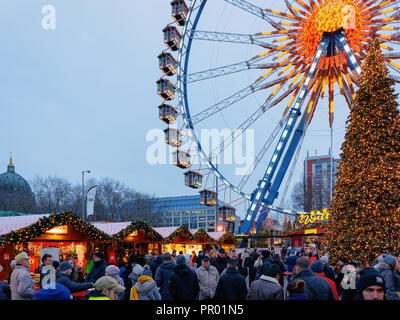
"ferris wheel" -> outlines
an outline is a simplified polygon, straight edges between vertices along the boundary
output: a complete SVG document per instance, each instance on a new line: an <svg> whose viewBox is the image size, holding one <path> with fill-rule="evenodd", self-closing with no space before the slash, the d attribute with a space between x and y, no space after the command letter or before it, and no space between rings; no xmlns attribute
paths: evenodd
<svg viewBox="0 0 400 320"><path fill-rule="evenodd" d="M274 205L284 177L292 174L306 131L312 120L320 100L326 96L328 100L329 125L332 126L334 118L334 102L339 94L351 109L361 71L361 66L371 36L375 33L378 38L393 80L400 83L400 65L395 62L400 56L394 49L400 40L399 25L399 9L397 0L283 0L286 7L283 11L260 7L246 0L219 0L247 17L261 21L263 30L253 34L201 30L197 27L203 18L205 8L212 3L206 0L173 0L171 4L173 21L163 29L165 49L158 57L160 68L164 74L157 82L157 91L163 102L159 107L159 118L168 126L164 131L167 144L175 148L174 165L185 170L185 185L197 189L202 187L202 169L194 170L191 163L191 150L182 150L182 142L189 137L195 153L199 155L206 167L225 187L233 191L249 203L240 233L245 234L256 224L258 232L266 217L273 211L290 215L291 211ZM217 165L217 161L228 147L258 123L267 123L265 116L268 112L274 114L277 120L273 126L269 123L265 138L255 157L250 170L239 179L234 180ZM208 42L257 47L259 52L245 60L193 72L196 66L189 63L196 49L195 44ZM203 147L198 130L201 126L207 127L207 122L224 113L233 117L237 112L231 112L235 105L255 94L263 95L263 101L257 106L241 108L241 115L235 117L241 121L215 149L207 150ZM248 85L225 96L212 104L195 108L190 93L194 84L212 81L247 72L254 77ZM208 205L216 205L216 192L206 188L200 192L202 202ZM203 98L208 94L203 91Z"/></svg>

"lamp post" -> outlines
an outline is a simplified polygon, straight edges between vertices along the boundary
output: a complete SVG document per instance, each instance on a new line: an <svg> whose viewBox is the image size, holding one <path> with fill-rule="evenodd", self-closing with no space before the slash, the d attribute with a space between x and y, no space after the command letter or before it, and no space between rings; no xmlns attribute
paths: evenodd
<svg viewBox="0 0 400 320"><path fill-rule="evenodd" d="M87 173L91 173L91 171L89 170L84 170L86 171L82 171L82 218L84 222L86 220L84 207L85 203L84 188L84 174Z"/></svg>

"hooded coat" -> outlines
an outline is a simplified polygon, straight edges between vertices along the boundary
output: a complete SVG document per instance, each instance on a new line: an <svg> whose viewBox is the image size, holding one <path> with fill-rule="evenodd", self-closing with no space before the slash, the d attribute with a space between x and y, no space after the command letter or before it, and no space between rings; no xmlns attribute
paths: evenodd
<svg viewBox="0 0 400 320"><path fill-rule="evenodd" d="M204 266L200 266L200 267L196 269L197 279L198 277L200 291L199 294L199 300L208 299L210 299L214 297L219 277L219 275L218 270L214 267L210 265L209 269L207 270Z"/></svg>
<svg viewBox="0 0 400 320"><path fill-rule="evenodd" d="M161 300L161 296L158 288L155 281L149 276L145 275L140 276L135 284L136 290L139 296L139 300Z"/></svg>
<svg viewBox="0 0 400 320"><path fill-rule="evenodd" d="M174 300L197 300L200 288L199 287L199 282L195 271L192 270L187 267L185 263L176 265L170 278L170 283L169 285L171 296Z"/></svg>
<svg viewBox="0 0 400 320"><path fill-rule="evenodd" d="M166 260L158 267L155 276L154 280L155 280L157 285L160 289L160 293L162 298L162 300L172 300L172 298L170 292L169 281L172 274L173 274L173 270L176 265L175 263L169 260Z"/></svg>
<svg viewBox="0 0 400 320"><path fill-rule="evenodd" d="M382 261L376 265L375 264L374 269L379 272L384 279L386 288L386 296L388 300L400 300L400 297L397 292L400 292L400 278L397 274L393 273L388 265Z"/></svg>

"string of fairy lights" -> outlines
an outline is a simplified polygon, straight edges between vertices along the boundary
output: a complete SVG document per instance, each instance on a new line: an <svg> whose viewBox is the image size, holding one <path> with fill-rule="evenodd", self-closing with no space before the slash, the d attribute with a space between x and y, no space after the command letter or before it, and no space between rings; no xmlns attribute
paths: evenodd
<svg viewBox="0 0 400 320"><path fill-rule="evenodd" d="M345 257L349 260L359 260L363 266L371 265L381 253L388 253L400 256L400 124L400 114L398 110L397 95L394 90L394 82L390 79L385 58L380 49L380 41L374 36L370 43L359 80L360 86L347 122L348 124L340 158L334 195L329 209L330 218L327 224L327 231L324 241L329 254L333 261L338 261L340 257Z"/></svg>

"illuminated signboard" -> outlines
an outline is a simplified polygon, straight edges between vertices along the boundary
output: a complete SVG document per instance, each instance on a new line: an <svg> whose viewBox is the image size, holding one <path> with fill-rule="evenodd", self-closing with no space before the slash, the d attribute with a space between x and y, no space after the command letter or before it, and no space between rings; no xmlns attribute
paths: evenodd
<svg viewBox="0 0 400 320"><path fill-rule="evenodd" d="M329 213L328 213L327 209L323 209L323 212L317 211L318 212L312 211L308 214L300 214L300 218L298 222L299 224L308 225L306 224L311 224L315 222L324 222L328 221L329 217Z"/></svg>
<svg viewBox="0 0 400 320"><path fill-rule="evenodd" d="M65 226L60 226L53 228L50 230L46 231L47 234L66 234L68 233L68 229L67 225L63 225Z"/></svg>

